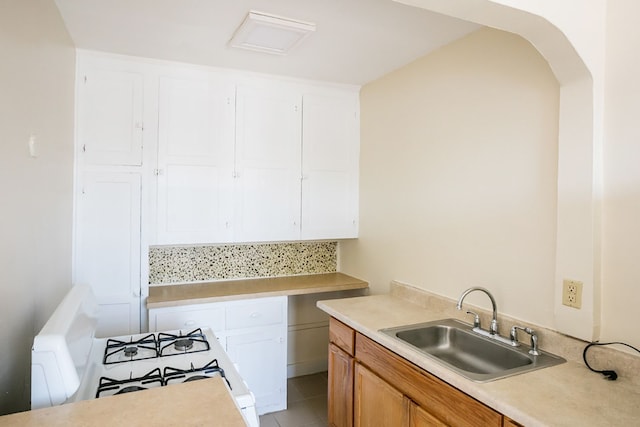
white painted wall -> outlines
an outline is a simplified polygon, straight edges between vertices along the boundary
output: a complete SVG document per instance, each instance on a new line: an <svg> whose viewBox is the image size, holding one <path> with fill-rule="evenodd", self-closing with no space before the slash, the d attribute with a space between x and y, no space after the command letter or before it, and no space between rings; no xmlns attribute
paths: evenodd
<svg viewBox="0 0 640 427"><path fill-rule="evenodd" d="M604 74L604 43L606 0L597 0L557 2L550 0L483 0L396 0L404 3L519 34L532 43L548 61L561 85L560 90L558 173L558 196L554 309L555 315L554 326L563 333L589 340L599 338L601 317L601 235L600 224L601 204ZM582 310L562 306L561 300L563 279L574 279L584 283Z"/></svg>
<svg viewBox="0 0 640 427"><path fill-rule="evenodd" d="M75 57L74 48L53 2L48 0L3 0L0 4L0 156L0 263L2 279L0 286L0 340L3 344L0 353L0 415L30 408L30 352L33 338L53 311L71 285L71 253L74 79ZM37 159L29 156L28 141L31 134L36 135Z"/></svg>
<svg viewBox="0 0 640 427"><path fill-rule="evenodd" d="M364 87L361 93L361 197L360 239L341 243L341 270L369 281L374 293L386 292L389 282L397 279L455 299L468 287L478 285L490 288L499 303L500 312L546 326L552 326L555 270L559 86L547 63L530 44L517 35L484 28ZM489 308L488 298L472 295L468 301Z"/></svg>
<svg viewBox="0 0 640 427"><path fill-rule="evenodd" d="M640 302L640 87L640 27L637 19L640 14L640 2L633 0L608 0L606 47L605 125L604 163L603 240L603 250L602 339L606 341L621 340L640 347L639 321L637 315Z"/></svg>

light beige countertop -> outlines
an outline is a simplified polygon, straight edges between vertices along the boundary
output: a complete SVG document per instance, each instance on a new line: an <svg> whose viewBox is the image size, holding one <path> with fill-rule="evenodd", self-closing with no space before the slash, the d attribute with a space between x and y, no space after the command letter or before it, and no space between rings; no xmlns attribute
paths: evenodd
<svg viewBox="0 0 640 427"><path fill-rule="evenodd" d="M157 308L249 298L273 296L299 295L367 288L369 283L341 273L326 273L322 274L250 279L157 286L150 286L147 301L147 309Z"/></svg>
<svg viewBox="0 0 640 427"><path fill-rule="evenodd" d="M553 352L568 359L564 364L486 383L478 383L468 380L415 350L379 332L380 329L453 317L451 312L440 304L429 305L429 298L411 297L395 294L387 295L379 295L323 301L318 301L318 307L349 326L464 392L525 426L640 426L640 388L636 379L640 373L636 369L633 375L620 375L617 381L608 381L601 375L589 371L576 357L571 358L555 351L559 348L546 349L544 339L540 343L541 349ZM575 356L576 348L584 348L570 343L564 345ZM455 301L445 304L455 310ZM547 344L552 345L552 338L548 338Z"/></svg>
<svg viewBox="0 0 640 427"><path fill-rule="evenodd" d="M18 426L22 427L39 426L55 427L70 426L123 426L127 425L138 426L198 426L243 427L247 425L229 391L220 377L207 379L119 395L84 401L8 415L0 417L0 426Z"/></svg>

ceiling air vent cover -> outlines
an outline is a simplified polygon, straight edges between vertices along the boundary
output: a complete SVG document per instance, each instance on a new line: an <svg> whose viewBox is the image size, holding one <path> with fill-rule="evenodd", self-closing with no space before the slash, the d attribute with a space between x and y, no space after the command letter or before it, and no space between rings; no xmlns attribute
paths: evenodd
<svg viewBox="0 0 640 427"><path fill-rule="evenodd" d="M293 48L301 43L310 33L315 31L316 27L314 23L305 22L277 16L255 11L249 11L246 17L231 39L229 45L233 47L274 54L285 55Z"/></svg>

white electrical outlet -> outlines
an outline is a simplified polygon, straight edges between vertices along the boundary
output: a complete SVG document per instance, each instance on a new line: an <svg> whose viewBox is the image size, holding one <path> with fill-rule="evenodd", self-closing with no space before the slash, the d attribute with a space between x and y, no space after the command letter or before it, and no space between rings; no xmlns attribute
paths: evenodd
<svg viewBox="0 0 640 427"><path fill-rule="evenodd" d="M582 304L582 289L583 283L579 281L567 279L564 279L563 281L562 304L573 308L580 309Z"/></svg>

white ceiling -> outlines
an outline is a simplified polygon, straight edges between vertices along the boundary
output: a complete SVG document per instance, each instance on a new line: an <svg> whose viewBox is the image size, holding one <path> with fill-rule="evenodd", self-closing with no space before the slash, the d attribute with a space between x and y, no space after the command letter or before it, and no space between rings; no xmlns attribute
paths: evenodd
<svg viewBox="0 0 640 427"><path fill-rule="evenodd" d="M55 0L76 47L86 49L199 64L233 68L333 82L363 85L477 29L477 25L386 0ZM316 23L318 29L286 57L229 48L227 43L250 9Z"/></svg>

